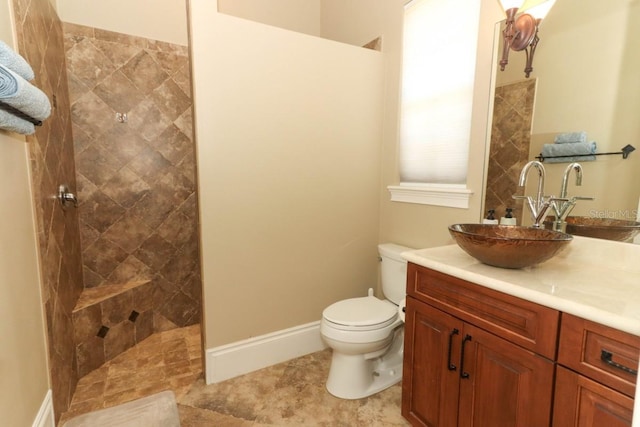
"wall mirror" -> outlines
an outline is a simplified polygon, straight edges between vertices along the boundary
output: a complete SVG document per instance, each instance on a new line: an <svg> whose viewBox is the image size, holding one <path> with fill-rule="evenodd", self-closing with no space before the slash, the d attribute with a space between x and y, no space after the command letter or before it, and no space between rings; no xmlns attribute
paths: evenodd
<svg viewBox="0 0 640 427"><path fill-rule="evenodd" d="M625 159L620 155L597 156L594 161L579 161L583 168L582 187L575 186L575 175L570 177L568 195L593 197L594 201L579 201L570 215L637 221L640 195L640 82L637 75L640 64L640 27L636 24L640 18L640 0L561 0L556 2L540 28L540 39L533 63L533 71L528 79L524 76L525 52L510 52L508 65L504 71L496 70L494 108L487 174L484 211L495 209L498 217L503 215L507 207L513 207L519 224L530 225L528 212L511 198L511 194L535 194L538 179L532 174L525 189L518 188L518 177L523 165L541 153L543 144L553 143L558 133L584 131L589 141L596 141L598 153L618 152L629 143L637 149ZM564 170L569 163L546 163L545 194L559 195ZM496 64L500 59L502 44L495 51Z"/></svg>

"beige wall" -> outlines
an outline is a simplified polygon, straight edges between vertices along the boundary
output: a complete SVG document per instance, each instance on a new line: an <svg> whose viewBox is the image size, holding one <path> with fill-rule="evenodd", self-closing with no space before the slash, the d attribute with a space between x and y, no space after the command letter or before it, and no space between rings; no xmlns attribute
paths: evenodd
<svg viewBox="0 0 640 427"><path fill-rule="evenodd" d="M590 139L598 143L598 152L616 152L629 143L639 149L640 129L636 121L640 110L640 82L636 76L640 62L640 30L635 23L640 19L640 3L630 1L603 2L596 0L567 0L556 3L540 28L540 42L534 58L532 78L538 78L532 133L531 159L540 154L543 143L552 143L555 133L586 130ZM623 219L634 219L640 193L640 156L636 150L626 161L619 156L599 156L595 162L581 162L584 169L583 187L574 187L573 177L569 194L596 197L594 202L578 202L573 215L611 214ZM506 71L498 74L499 83L524 79L524 53L512 52ZM566 163L544 164L547 172L546 194L558 194ZM526 190L530 194L536 190L531 187Z"/></svg>
<svg viewBox="0 0 640 427"><path fill-rule="evenodd" d="M402 31L403 1L397 0L384 2L324 0L322 4L322 36L348 44L361 45L378 36L383 36L384 106L382 125L381 177L373 180L378 205L367 217L368 221L380 211L377 240L355 248L343 258L345 267L333 264L344 228L330 221L322 225L313 216L334 218L324 213L331 205L291 206L291 186L296 187L284 177L272 176L272 168L283 170L287 165L267 152L256 152L254 147L242 149L243 144L272 135L270 145L274 149L287 149L275 131L278 125L287 124L282 118L269 118L258 107L269 93L268 87L284 87L289 94L300 90L286 73L284 81L269 83L274 64L238 61L237 50L266 56L265 34L251 32L255 27L241 21L217 19L216 24L241 25L244 36L236 42L230 35L205 34L204 30L217 32L210 18L203 18L204 1L192 3L196 111L208 111L206 118L197 115L200 157L201 211L209 217L209 226L203 222L203 243L207 348L318 319L322 309L332 301L355 294L373 281L377 272L374 264L368 264L368 256L375 256L375 242L390 241L418 248L450 243L446 226L456 222L477 222L481 216L481 206L494 39L494 24L503 16L499 4L491 0L483 1L479 50L468 185L474 192L469 209L456 209L391 202L386 186L398 183L397 158L397 119ZM252 174L282 185L284 189L269 188L266 195L257 193L267 186L233 170L256 156L263 157ZM252 96L247 99L235 100L239 87L206 88L219 78L228 78ZM367 280L357 280L357 274L342 285L323 279L326 274L349 277L349 261ZM226 56L215 63L229 65L229 71L222 73L214 64L204 65L204 57L227 48ZM231 188L205 189L204 178L212 182L233 182L245 192L239 195ZM305 248L302 258L296 253L285 260L277 253L284 248ZM227 40L224 46L198 44L198 38ZM279 214L288 217L288 228L276 226ZM345 227L354 219L354 214L340 213ZM304 257L331 258L321 266ZM296 114L295 128L315 125L311 121L305 124ZM316 66L324 69L323 74L334 71L327 61ZM202 159L206 156L225 158L220 164ZM236 142L215 147L212 142L226 139ZM229 101L220 101L222 88L228 90ZM310 224L323 235L303 231ZM312 243L319 237L327 244L320 248ZM304 277L305 286L297 280L290 282L290 277ZM226 119L216 123L214 110ZM283 39L273 40L283 52ZM280 213L278 203L288 204L288 208ZM275 308L264 311L263 300ZM294 220L301 214L313 219ZM332 192L345 188L337 183ZM253 86L257 75L261 76L260 83ZM208 75L206 82L197 75ZM303 177L298 185L305 185ZM265 283L265 288L254 284Z"/></svg>
<svg viewBox="0 0 640 427"><path fill-rule="evenodd" d="M49 385L46 360L45 336L41 304L35 238L27 166L27 158L24 139L7 135L3 132L0 136L0 180L9 184L5 190L6 203L0 205L0 231L3 241L0 251L0 343L0 376L0 416L6 425L31 425L46 395Z"/></svg>
<svg viewBox="0 0 640 427"><path fill-rule="evenodd" d="M187 45L186 0L111 0L107 1L99 0L51 0L57 7L57 11L62 21L156 40L182 45Z"/></svg>
<svg viewBox="0 0 640 427"><path fill-rule="evenodd" d="M312 35L320 35L320 20L321 0L267 0L217 0L219 12L270 25Z"/></svg>
<svg viewBox="0 0 640 427"><path fill-rule="evenodd" d="M49 388L46 360L45 335L42 311L32 204L28 170L28 155L24 137L0 131L0 181L6 184L3 197L4 201L0 206L0 233L2 240L0 247L0 344L0 418L4 426L27 426L32 424ZM10 14L7 1L0 4L0 38L9 45L13 44L12 25L9 18Z"/></svg>
<svg viewBox="0 0 640 427"><path fill-rule="evenodd" d="M217 13L208 0L192 1L192 54L201 217L206 340L207 348L318 320L324 307L342 298L365 295L366 288L375 284L377 275L378 199L382 66L380 53L260 24Z"/></svg>
<svg viewBox="0 0 640 427"><path fill-rule="evenodd" d="M467 186L474 192L468 209L460 209L392 202L386 186L399 184L399 174L397 169L398 109L402 36L402 25L404 0L390 0L382 2L373 2L365 0L323 0L323 36L356 44L364 42L382 34L382 49L385 59L385 115L383 121L382 179L379 185L381 218L380 229L380 240L393 242L413 247L427 247L451 243L447 226L458 222L478 222L481 217L484 165L490 93L494 25L502 16L502 11L498 2L494 0L483 0L482 4L474 106Z"/></svg>
<svg viewBox="0 0 640 427"><path fill-rule="evenodd" d="M389 0L381 2L373 2L369 0L322 0L321 15L321 36L330 39L345 43L361 46L378 37L383 36L383 48L386 57L390 53L387 49L387 42L392 46L398 42L397 38L402 34L397 32L401 29L402 21L398 22L398 12L402 10L405 0ZM389 65L389 59L384 64Z"/></svg>

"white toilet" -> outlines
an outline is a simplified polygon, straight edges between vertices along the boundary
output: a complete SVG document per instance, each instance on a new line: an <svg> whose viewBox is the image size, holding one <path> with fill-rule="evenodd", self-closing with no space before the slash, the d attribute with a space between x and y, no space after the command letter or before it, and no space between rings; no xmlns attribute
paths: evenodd
<svg viewBox="0 0 640 427"><path fill-rule="evenodd" d="M406 294L406 270L407 262L399 254L412 249L394 244L382 244L378 246L381 261L381 279L383 292L386 299L382 300L373 296L373 290L369 288L369 295L365 297L346 299L335 303L324 309L321 324L321 335L327 345L333 349L333 353L330 370L326 385L327 390L336 397L347 399L357 399L369 396L383 390L400 381L402 377L404 326L403 317L399 314L403 308Z"/></svg>

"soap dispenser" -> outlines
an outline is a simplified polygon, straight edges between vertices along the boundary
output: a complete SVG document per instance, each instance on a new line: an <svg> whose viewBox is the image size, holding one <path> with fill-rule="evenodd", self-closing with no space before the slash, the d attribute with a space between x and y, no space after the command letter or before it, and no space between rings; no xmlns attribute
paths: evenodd
<svg viewBox="0 0 640 427"><path fill-rule="evenodd" d="M481 222L484 224L492 224L496 225L500 222L495 218L494 213L495 215L495 210L491 209L492 210L488 210L487 217Z"/></svg>
<svg viewBox="0 0 640 427"><path fill-rule="evenodd" d="M514 218L512 213L513 209L511 208L506 208L506 212L505 216L500 219L500 225L517 225L517 223L516 218Z"/></svg>

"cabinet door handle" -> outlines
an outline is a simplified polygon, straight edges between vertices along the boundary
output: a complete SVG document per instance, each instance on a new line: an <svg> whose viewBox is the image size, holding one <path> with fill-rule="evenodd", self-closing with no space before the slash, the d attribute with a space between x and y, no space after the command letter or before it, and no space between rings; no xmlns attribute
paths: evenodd
<svg viewBox="0 0 640 427"><path fill-rule="evenodd" d="M471 341L473 336L466 334L462 342L461 349L460 370L460 377L464 379L468 379L470 375L468 372L464 371L464 358L465 348L466 342Z"/></svg>
<svg viewBox="0 0 640 427"><path fill-rule="evenodd" d="M638 375L638 371L629 367L623 365L613 361L613 354L605 349L601 349L601 360L605 363L613 367L636 376Z"/></svg>
<svg viewBox="0 0 640 427"><path fill-rule="evenodd" d="M458 335L459 333L458 329L454 328L451 332L449 336L448 345L448 361L447 359L448 366L448 370L453 371L457 369L456 365L452 364L451 360L452 350L452 343L454 335Z"/></svg>

